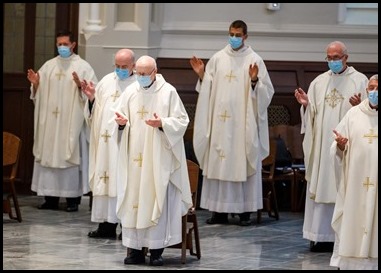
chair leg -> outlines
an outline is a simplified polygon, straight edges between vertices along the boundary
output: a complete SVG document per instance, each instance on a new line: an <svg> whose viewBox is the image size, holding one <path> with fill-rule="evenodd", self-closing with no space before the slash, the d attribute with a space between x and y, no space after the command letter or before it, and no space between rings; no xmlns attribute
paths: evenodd
<svg viewBox="0 0 381 273"><path fill-rule="evenodd" d="M275 188L274 184L272 184L272 204L274 212L274 216L276 220L279 220L279 212L277 203L277 199L276 195Z"/></svg>
<svg viewBox="0 0 381 273"><path fill-rule="evenodd" d="M260 224L262 219L262 215L261 214L262 210L260 209L258 209L257 212L257 223Z"/></svg>
<svg viewBox="0 0 381 273"><path fill-rule="evenodd" d="M10 202L11 196L11 194L7 195L7 196L5 200L3 200L3 211L4 213L8 213L10 219L16 219L13 216L12 209L11 200Z"/></svg>
<svg viewBox="0 0 381 273"><path fill-rule="evenodd" d="M186 254L187 236L186 232L187 226L187 215L184 215L182 218L182 233L181 254L181 260L182 264L185 264L186 262Z"/></svg>
<svg viewBox="0 0 381 273"><path fill-rule="evenodd" d="M200 259L201 257L201 253L200 240L199 236L198 223L196 218L193 224L194 224L195 243L196 247L197 258Z"/></svg>
<svg viewBox="0 0 381 273"><path fill-rule="evenodd" d="M13 217L12 212L12 207L9 211L9 217L12 219L14 219L20 222L22 221L20 208L19 203L17 199L16 191L15 186L13 183L10 183L11 193L8 197L12 197L14 208L15 206L16 216L17 217Z"/></svg>
<svg viewBox="0 0 381 273"><path fill-rule="evenodd" d="M297 207L298 209L298 211L302 211L303 200L304 201L306 197L306 188L307 182L304 180L302 181L303 185L302 190L300 194L300 196Z"/></svg>

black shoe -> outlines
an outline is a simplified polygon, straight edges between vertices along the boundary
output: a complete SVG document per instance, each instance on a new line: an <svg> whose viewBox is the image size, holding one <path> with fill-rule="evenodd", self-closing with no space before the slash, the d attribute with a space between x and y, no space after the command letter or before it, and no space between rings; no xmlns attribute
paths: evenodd
<svg viewBox="0 0 381 273"><path fill-rule="evenodd" d="M245 213L240 213L239 216L240 219L239 224L241 226L249 226L251 225L250 214L252 213L248 212L243 212Z"/></svg>
<svg viewBox="0 0 381 273"><path fill-rule="evenodd" d="M310 247L310 251L313 252L333 252L334 243L332 242L311 242Z"/></svg>
<svg viewBox="0 0 381 273"><path fill-rule="evenodd" d="M208 224L227 224L229 223L228 218L228 214L226 213L221 213L213 212L212 215L212 217L207 219L206 222Z"/></svg>
<svg viewBox="0 0 381 273"><path fill-rule="evenodd" d="M165 263L163 263L163 259L162 256L160 256L156 258L155 259L151 257L150 258L150 265L153 266L161 266Z"/></svg>
<svg viewBox="0 0 381 273"><path fill-rule="evenodd" d="M99 223L98 227L96 230L88 232L88 237L95 238L103 238L116 239L116 228L118 224L116 223L102 222L104 223Z"/></svg>
<svg viewBox="0 0 381 273"><path fill-rule="evenodd" d="M45 202L37 207L39 208L37 209L46 210L58 210L58 204L53 204Z"/></svg>
<svg viewBox="0 0 381 273"><path fill-rule="evenodd" d="M67 206L66 211L69 212L74 212L78 211L78 204L73 204L69 206Z"/></svg>
<svg viewBox="0 0 381 273"><path fill-rule="evenodd" d="M91 231L88 233L88 237L93 238L101 238L116 239L116 233L109 233L105 232L98 228L97 230Z"/></svg>
<svg viewBox="0 0 381 273"><path fill-rule="evenodd" d="M124 264L140 264L145 263L145 256L143 250L131 249L129 254L124 260Z"/></svg>
<svg viewBox="0 0 381 273"><path fill-rule="evenodd" d="M150 252L150 265L153 266L162 266L163 264L163 260L162 256L161 256L164 250L164 248L160 248L162 249L151 249Z"/></svg>
<svg viewBox="0 0 381 273"><path fill-rule="evenodd" d="M240 220L239 223L240 226L250 226L252 223L252 221L250 220Z"/></svg>

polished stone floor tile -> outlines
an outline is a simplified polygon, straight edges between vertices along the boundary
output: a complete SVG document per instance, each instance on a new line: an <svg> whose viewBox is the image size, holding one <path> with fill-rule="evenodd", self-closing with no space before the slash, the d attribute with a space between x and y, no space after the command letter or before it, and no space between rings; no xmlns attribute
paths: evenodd
<svg viewBox="0 0 381 273"><path fill-rule="evenodd" d="M20 224L14 220L10 220L7 214L3 214L3 270L22 270L28 269L43 270L180 270L331 270L337 270L328 264L332 253L313 253L309 251L309 241L302 238L303 213L293 213L281 210L279 222L262 213L262 223L257 225L255 212L251 217L254 221L251 226L243 227L237 225L239 217L229 218L229 225L206 225L205 220L211 215L207 210L197 210L201 245L201 260L187 252L187 264L181 264L181 250L168 248L163 252L164 266L160 267L149 266L149 257L146 257L146 263L142 265L124 265L123 261L126 256L126 249L119 240L101 239L94 239L87 236L88 232L97 228L97 224L90 222L89 198L84 196L78 212L66 212L64 209L65 203L60 204L60 210L55 211L47 210L38 210L37 206L43 202L43 198L35 196L19 196L23 220ZM120 233L120 226L116 231Z"/></svg>

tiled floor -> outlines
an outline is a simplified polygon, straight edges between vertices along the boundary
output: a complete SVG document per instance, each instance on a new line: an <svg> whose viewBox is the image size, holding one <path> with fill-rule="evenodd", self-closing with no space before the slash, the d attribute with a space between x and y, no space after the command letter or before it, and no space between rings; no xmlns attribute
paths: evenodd
<svg viewBox="0 0 381 273"><path fill-rule="evenodd" d="M201 243L201 260L187 254L187 264L182 264L180 260L180 249L165 249L163 254L164 266L160 267L149 266L149 257L144 265L124 265L123 261L126 255L126 249L119 240L99 239L88 238L87 233L98 226L90 221L89 198L84 196L78 212L38 210L36 206L42 202L42 198L35 196L20 196L19 200L23 219L21 223L9 219L8 214L3 214L3 269L28 269L51 270L67 269L100 270L150 270L155 269L166 270L252 270L256 269L267 270L337 270L329 266L331 253L313 253L309 251L309 242L302 238L303 213L294 213L281 211L279 221L267 217L267 213L262 215L263 221L258 225L255 221L251 226L243 227L236 225L238 217L231 219L231 225L206 225L205 221L209 216L210 212L203 210L197 210ZM257 218L254 212L252 219Z"/></svg>

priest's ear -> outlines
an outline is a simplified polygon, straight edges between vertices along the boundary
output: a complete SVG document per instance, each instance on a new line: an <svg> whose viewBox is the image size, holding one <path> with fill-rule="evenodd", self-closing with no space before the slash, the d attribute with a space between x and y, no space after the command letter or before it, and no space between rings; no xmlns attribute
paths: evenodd
<svg viewBox="0 0 381 273"><path fill-rule="evenodd" d="M72 42L71 49L74 53L74 51L75 50L77 43L76 42Z"/></svg>

